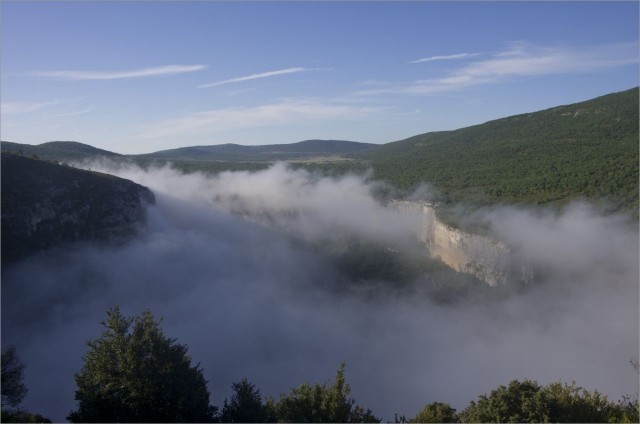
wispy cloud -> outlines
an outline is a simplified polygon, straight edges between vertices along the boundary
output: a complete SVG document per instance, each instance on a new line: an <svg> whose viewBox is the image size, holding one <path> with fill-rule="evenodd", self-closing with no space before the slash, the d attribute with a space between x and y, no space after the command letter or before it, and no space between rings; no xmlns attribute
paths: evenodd
<svg viewBox="0 0 640 424"><path fill-rule="evenodd" d="M3 102L0 106L0 112L3 114L16 114L29 113L36 112L48 107L59 104L60 102L57 98L56 100L47 102Z"/></svg>
<svg viewBox="0 0 640 424"><path fill-rule="evenodd" d="M443 60L450 60L463 59L472 57L480 55L478 53L460 53L458 54L433 56L419 59L408 62L408 64L422 63Z"/></svg>
<svg viewBox="0 0 640 424"><path fill-rule="evenodd" d="M366 86L386 86L390 85L390 82L373 79L370 79L366 80L360 81L356 83L357 85Z"/></svg>
<svg viewBox="0 0 640 424"><path fill-rule="evenodd" d="M305 124L329 120L352 120L364 118L381 110L378 108L332 103L314 100L286 100L280 102L251 107L224 108L198 112L187 116L155 124L142 137L147 138L160 138L179 135L183 136L206 133L215 133L220 131L295 124Z"/></svg>
<svg viewBox="0 0 640 424"><path fill-rule="evenodd" d="M122 71L77 71L73 70L53 71L32 71L31 75L40 77L64 80L105 80L148 77L172 75L198 71L205 69L206 65L168 65L163 66Z"/></svg>
<svg viewBox="0 0 640 424"><path fill-rule="evenodd" d="M93 106L90 106L84 109L75 111L65 112L54 114L47 116L50 118L59 118L73 116L84 114L89 112L93 110Z"/></svg>
<svg viewBox="0 0 640 424"><path fill-rule="evenodd" d="M241 82L250 80L259 79L282 75L291 74L308 71L320 70L315 68L294 67L285 69L252 74L247 76L238 77L220 81L199 85L198 88L206 88L218 86L233 83Z"/></svg>
<svg viewBox="0 0 640 424"><path fill-rule="evenodd" d="M355 93L359 95L398 94L431 94L457 90L472 86L502 82L517 77L598 72L607 69L638 63L638 46L637 42L579 48L553 47L539 47L520 42L512 44L506 51L497 53L485 60L476 61L458 68L439 78L430 78L384 88L365 90Z"/></svg>

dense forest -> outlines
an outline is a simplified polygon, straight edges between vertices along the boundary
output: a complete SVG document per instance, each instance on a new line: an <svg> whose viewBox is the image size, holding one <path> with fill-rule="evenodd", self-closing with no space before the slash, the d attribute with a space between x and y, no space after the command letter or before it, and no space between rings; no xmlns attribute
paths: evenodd
<svg viewBox="0 0 640 424"><path fill-rule="evenodd" d="M160 324L148 309L136 317L126 317L117 306L107 311L107 319L102 324L105 329L99 338L89 342L82 369L75 374L77 409L69 413L67 419L73 422L325 422L381 422L371 410L357 404L350 394L345 364L340 364L332 383L304 383L277 398L263 397L259 389L246 378L232 384L233 395L224 401L221 408L211 405L207 382L199 365L193 366L187 347L164 335ZM447 403L429 402L412 418L395 414L395 422L608 422L639 422L638 395L613 402L597 391L590 392L576 385L558 382L545 385L530 380L514 381L479 397L459 413ZM20 404L28 391L22 380L25 366L12 346L2 351L2 422L51 422L46 417L20 409ZM632 360L633 367L638 371L638 362Z"/></svg>
<svg viewBox="0 0 640 424"><path fill-rule="evenodd" d="M371 160L375 177L403 188L411 188L428 181L439 190L443 200L477 203L524 203L543 204L551 202L563 203L578 198L610 202L614 209L638 210L638 87L627 91L611 94L587 101L537 112L513 116L453 131L427 133L384 145L361 153L358 158Z"/></svg>

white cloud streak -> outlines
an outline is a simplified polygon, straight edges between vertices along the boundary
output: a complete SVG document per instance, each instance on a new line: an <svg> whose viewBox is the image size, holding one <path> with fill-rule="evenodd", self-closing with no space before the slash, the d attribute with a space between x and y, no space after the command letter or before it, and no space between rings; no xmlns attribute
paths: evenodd
<svg viewBox="0 0 640 424"><path fill-rule="evenodd" d="M313 70L315 69L311 69L300 67L294 67L285 69L253 74L246 76L228 79L226 80L199 85L198 88L206 88L218 86L233 83L241 82L250 80L266 78L274 76L290 74Z"/></svg>
<svg viewBox="0 0 640 424"><path fill-rule="evenodd" d="M36 112L41 110L47 107L55 105L59 103L58 99L48 102L24 102L20 101L16 102L3 102L0 106L0 112L3 114L19 114Z"/></svg>
<svg viewBox="0 0 640 424"><path fill-rule="evenodd" d="M419 59L408 62L408 64L412 64L428 62L443 60L454 60L467 58L477 56L480 54L478 53L459 53L461 54L443 55L438 55Z"/></svg>
<svg viewBox="0 0 640 424"><path fill-rule="evenodd" d="M31 75L39 77L49 78L63 80L107 80L120 79L137 78L172 75L193 72L203 70L207 67L204 65L169 65L163 66L122 71L75 71L71 70L55 71L32 71Z"/></svg>
<svg viewBox="0 0 640 424"><path fill-rule="evenodd" d="M151 129L142 138L159 138L178 135L185 136L213 132L271 126L306 124L320 121L333 120L348 120L364 118L380 110L380 108L331 103L313 100L284 100L286 101L251 107L224 108L198 112L192 114L188 116L167 121L153 125Z"/></svg>
<svg viewBox="0 0 640 424"><path fill-rule="evenodd" d="M73 116L84 114L89 112L93 110L93 106L90 106L86 108L81 110L66 112L50 115L49 118L59 118Z"/></svg>
<svg viewBox="0 0 640 424"><path fill-rule="evenodd" d="M385 88L365 90L356 93L357 95L410 94L424 95L459 90L467 87L501 82L518 77L598 72L607 69L638 63L638 43L632 42L618 44L595 46L588 48L572 49L564 47L539 47L524 43L513 43L508 50L495 54L489 59L476 61L460 67L440 78L430 78Z"/></svg>

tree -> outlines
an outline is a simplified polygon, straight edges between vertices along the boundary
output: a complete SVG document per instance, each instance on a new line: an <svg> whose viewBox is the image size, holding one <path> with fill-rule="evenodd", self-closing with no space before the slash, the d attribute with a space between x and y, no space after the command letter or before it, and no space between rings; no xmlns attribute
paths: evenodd
<svg viewBox="0 0 640 424"><path fill-rule="evenodd" d="M1 400L2 410L4 411L16 408L27 394L28 390L23 381L23 372L25 367L18 357L14 346L9 346L1 355Z"/></svg>
<svg viewBox="0 0 640 424"><path fill-rule="evenodd" d="M485 395L481 395L477 401L471 401L470 405L460 413L461 422L543 422L547 421L545 414L546 412L539 404L540 400L539 393L541 388L536 381L526 380L522 382L514 380L507 386L501 386L491 392L489 396Z"/></svg>
<svg viewBox="0 0 640 424"><path fill-rule="evenodd" d="M41 415L28 412L20 409L19 405L27 394L28 390L23 381L24 376L23 373L25 366L20 360L17 354L14 346L9 346L1 355L1 367L2 401L1 422L21 422L30 423L51 422L49 419Z"/></svg>
<svg viewBox="0 0 640 424"><path fill-rule="evenodd" d="M608 422L610 416L615 408L615 405L608 401L607 397L601 394L597 391L590 392L574 384L569 384L557 382L548 385L541 390L541 397L547 410L548 421L555 422Z"/></svg>
<svg viewBox="0 0 640 424"><path fill-rule="evenodd" d="M66 418L73 422L207 422L213 419L215 409L209 405L209 392L200 365L192 366L186 346L175 343L175 339L165 337L158 323L149 310L132 319L122 315L117 306L107 311L107 321L101 323L105 328L101 337L88 343L89 350L84 359L84 367L74 376L78 387L75 396L79 407Z"/></svg>
<svg viewBox="0 0 640 424"><path fill-rule="evenodd" d="M635 397L626 395L621 398L621 400L616 403L614 408L611 408L609 415L608 422L632 423L636 423L640 422L640 403L637 394Z"/></svg>
<svg viewBox="0 0 640 424"><path fill-rule="evenodd" d="M609 418L609 422L636 423L640 422L640 401L638 391L633 395L624 395L621 400L618 401L612 409ZM640 375L640 364L637 357L632 357L630 363L637 375Z"/></svg>
<svg viewBox="0 0 640 424"><path fill-rule="evenodd" d="M507 386L501 386L491 392L489 396L481 395L477 401L472 401L468 407L459 414L460 422L614 422L626 420L633 416L631 409L625 409L623 404L616 404L611 402L597 391L590 392L576 385L557 382L542 387L536 381L526 380L522 382L514 380Z"/></svg>
<svg viewBox="0 0 640 424"><path fill-rule="evenodd" d="M434 402L424 406L421 412L409 422L416 423L454 423L458 422L458 417L455 410L449 404Z"/></svg>
<svg viewBox="0 0 640 424"><path fill-rule="evenodd" d="M42 414L32 413L18 409L13 411L2 411L2 417L1 421L4 423L51 423L51 420L41 415Z"/></svg>
<svg viewBox="0 0 640 424"><path fill-rule="evenodd" d="M369 409L365 409L355 404L355 399L349 398L350 388L345 381L345 366L343 362L337 372L334 384L330 387L318 384L312 385L305 383L297 388L292 389L289 395L281 397L275 408L278 421L283 422L376 422L380 422Z"/></svg>
<svg viewBox="0 0 640 424"><path fill-rule="evenodd" d="M267 421L267 412L264 405L263 407L260 391L244 377L241 382L232 384L234 392L229 403L225 399L221 417L222 422L229 423L255 423Z"/></svg>

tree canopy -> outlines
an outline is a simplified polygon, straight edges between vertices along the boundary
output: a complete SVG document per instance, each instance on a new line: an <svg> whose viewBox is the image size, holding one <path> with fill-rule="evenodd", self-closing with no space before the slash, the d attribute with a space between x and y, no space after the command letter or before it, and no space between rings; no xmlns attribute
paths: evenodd
<svg viewBox="0 0 640 424"><path fill-rule="evenodd" d="M454 423L458 422L458 417L455 410L449 404L437 402L433 402L424 406L424 408L409 422L416 423Z"/></svg>
<svg viewBox="0 0 640 424"><path fill-rule="evenodd" d="M305 383L294 389L287 395L283 395L275 406L276 414L279 422L373 422L381 421L373 415L371 411L355 404L355 400L349 397L350 388L345 379L345 366L343 362L337 371L334 383L329 387L325 384L318 384L312 385Z"/></svg>
<svg viewBox="0 0 640 424"><path fill-rule="evenodd" d="M10 346L2 352L1 359L2 408L1 415L1 422L48 423L52 421L39 414L33 413L20 409L20 404L28 392L28 389L23 381L24 377L23 373L25 366L18 357L15 346Z"/></svg>
<svg viewBox="0 0 640 424"><path fill-rule="evenodd" d="M267 415L267 410L263 404L259 389L258 389L245 378L240 381L242 382L231 384L234 392L229 403L225 398L223 409L222 407L221 421L228 423L255 423L271 421Z"/></svg>
<svg viewBox="0 0 640 424"><path fill-rule="evenodd" d="M20 360L17 354L14 346L10 346L1 353L1 403L3 412L4 410L16 408L27 394L28 390L23 381L23 373L25 366Z"/></svg>
<svg viewBox="0 0 640 424"><path fill-rule="evenodd" d="M116 306L107 312L107 320L101 324L106 328L101 337L88 343L89 350L84 359L84 366L75 376L77 386L76 397L79 407L66 418L73 422L207 422L213 419L214 410L209 403L209 394L202 370L198 365L193 367L185 345L177 344L174 339L165 337L158 323L148 310L139 316L131 318L124 316Z"/></svg>
<svg viewBox="0 0 640 424"><path fill-rule="evenodd" d="M536 381L526 380L521 382L514 379L508 386L501 386L494 390L488 395L481 395L477 401L472 401L468 407L459 414L459 422L638 422L637 401L632 401L627 404L610 402L607 397L596 391L591 392L581 387L571 384L556 382L542 387Z"/></svg>

